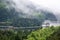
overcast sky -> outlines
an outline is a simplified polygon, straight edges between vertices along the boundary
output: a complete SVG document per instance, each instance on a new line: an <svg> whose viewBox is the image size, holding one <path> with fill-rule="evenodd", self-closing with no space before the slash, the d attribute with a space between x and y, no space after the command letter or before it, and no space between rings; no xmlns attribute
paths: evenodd
<svg viewBox="0 0 60 40"><path fill-rule="evenodd" d="M60 12L60 0L30 0L33 2L36 4L37 4L44 7L48 8L53 11L58 12Z"/></svg>

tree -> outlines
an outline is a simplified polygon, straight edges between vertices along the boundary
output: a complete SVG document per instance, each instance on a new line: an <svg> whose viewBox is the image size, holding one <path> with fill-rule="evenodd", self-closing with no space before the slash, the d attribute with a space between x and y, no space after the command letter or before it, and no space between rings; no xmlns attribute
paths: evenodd
<svg viewBox="0 0 60 40"><path fill-rule="evenodd" d="M49 35L50 37L53 33L54 35L54 31L55 33L58 29L59 28L50 27L46 27L48 28L43 28L39 30L33 32L29 35L27 37L28 39L26 40L50 40L48 39L46 38L49 37L50 39ZM51 39L52 40L53 37L51 37ZM55 37L54 36L54 38L55 38Z"/></svg>

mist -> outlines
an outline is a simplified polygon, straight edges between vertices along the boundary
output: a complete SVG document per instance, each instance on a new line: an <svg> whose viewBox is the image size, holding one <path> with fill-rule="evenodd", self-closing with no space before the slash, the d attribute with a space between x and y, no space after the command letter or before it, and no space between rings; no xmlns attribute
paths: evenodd
<svg viewBox="0 0 60 40"><path fill-rule="evenodd" d="M45 11L46 10L50 11L50 12L53 12L54 15L55 15L58 20L60 20L59 18L60 18L59 14L60 15L60 13L58 11L55 11L55 10L58 10L56 9L54 10L55 7L53 8L52 5L49 6L46 6L46 5L49 5L49 3L46 1L45 2L43 1L41 3L39 3L40 1L38 2L38 0L37 1L36 0L34 1L33 0L5 0L4 2L5 2L6 5L6 8L8 8L9 11L10 9L14 8L17 12L23 12L24 15L22 17L24 17L24 18L36 18L36 16L42 14L41 11L39 12L37 10L44 10ZM45 2L47 2L48 4L45 3ZM37 4L36 2L38 2ZM43 3L44 2L44 3ZM45 3L45 4L44 3ZM19 16L20 16L20 15ZM58 17L57 17L58 16Z"/></svg>
<svg viewBox="0 0 60 40"><path fill-rule="evenodd" d="M27 12L30 16L32 14L33 10L32 11L33 4L28 0L8 0L6 1L7 5L6 7L9 8L13 8L11 7L15 8L15 10L19 12L22 11L26 14ZM29 8L30 5L31 8ZM34 6L35 8L35 5Z"/></svg>

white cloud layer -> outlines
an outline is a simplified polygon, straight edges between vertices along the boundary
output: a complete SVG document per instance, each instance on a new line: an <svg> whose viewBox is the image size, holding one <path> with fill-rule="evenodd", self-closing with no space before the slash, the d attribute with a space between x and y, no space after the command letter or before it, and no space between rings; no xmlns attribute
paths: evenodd
<svg viewBox="0 0 60 40"><path fill-rule="evenodd" d="M60 0L29 0L33 2L34 2L34 3L39 5L50 9L55 12L60 12Z"/></svg>

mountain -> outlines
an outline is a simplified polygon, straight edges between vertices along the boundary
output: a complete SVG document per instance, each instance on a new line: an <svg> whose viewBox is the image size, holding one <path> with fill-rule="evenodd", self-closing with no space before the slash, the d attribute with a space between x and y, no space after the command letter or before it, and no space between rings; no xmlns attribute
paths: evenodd
<svg viewBox="0 0 60 40"><path fill-rule="evenodd" d="M5 0L1 2L0 5L0 22L11 22L11 24L9 25L15 26L19 26L17 27L22 26L24 27L29 26L41 26L42 22L45 20L49 20L56 21L57 20L55 16L52 12L44 10L46 11L43 10L45 9L37 9L37 5L34 4L29 1L19 0ZM28 4L27 5L27 3L28 3ZM3 5L3 6L2 7L2 5ZM4 5L5 5L5 6L4 7Z"/></svg>
<svg viewBox="0 0 60 40"><path fill-rule="evenodd" d="M40 12L44 13L45 17L46 20L55 21L57 21L57 17L53 14L53 12L48 11L44 10L46 11L42 11Z"/></svg>

